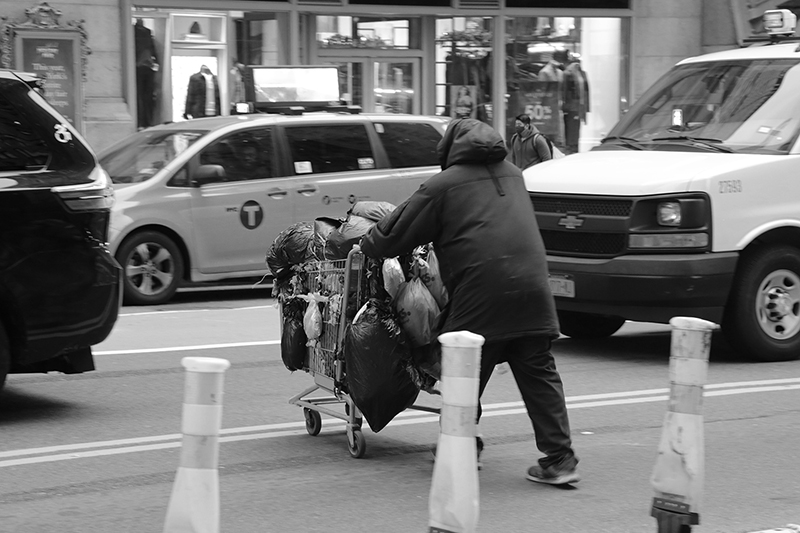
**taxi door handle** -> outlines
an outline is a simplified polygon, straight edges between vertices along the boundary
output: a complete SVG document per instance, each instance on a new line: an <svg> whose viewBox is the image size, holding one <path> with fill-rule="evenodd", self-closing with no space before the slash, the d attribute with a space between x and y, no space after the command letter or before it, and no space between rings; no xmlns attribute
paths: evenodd
<svg viewBox="0 0 800 533"><path fill-rule="evenodd" d="M281 189L275 188L273 188L267 191L267 195L271 197L272 198L281 198L287 196L288 192L288 191Z"/></svg>
<svg viewBox="0 0 800 533"><path fill-rule="evenodd" d="M302 195L309 196L317 192L318 189L314 186L306 185L301 188L297 189L297 192Z"/></svg>

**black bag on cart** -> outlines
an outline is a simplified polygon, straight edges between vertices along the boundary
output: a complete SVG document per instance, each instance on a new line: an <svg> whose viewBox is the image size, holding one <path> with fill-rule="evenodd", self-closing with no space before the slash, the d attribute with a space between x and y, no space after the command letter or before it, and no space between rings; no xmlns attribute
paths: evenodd
<svg viewBox="0 0 800 533"><path fill-rule="evenodd" d="M305 361L307 352L306 344L307 342L307 336L304 329L304 325L303 321L305 302L298 298L293 298L287 300L282 306L283 319L281 341L281 354L282 360L287 369L291 371L302 370L306 365Z"/></svg>
<svg viewBox="0 0 800 533"><path fill-rule="evenodd" d="M278 235L269 249L266 256L266 263L275 279L284 280L291 276L291 265L297 265L315 259L314 246L315 235L313 222L298 222L290 226Z"/></svg>
<svg viewBox="0 0 800 533"><path fill-rule="evenodd" d="M386 305L376 300L370 300L366 308L346 330L344 342L344 353L347 385L349 393L355 404L363 414L372 430L377 433L381 430L398 414L412 405L419 394L419 389L412 380L407 369L410 358L409 346L400 340L402 334L389 309Z"/></svg>

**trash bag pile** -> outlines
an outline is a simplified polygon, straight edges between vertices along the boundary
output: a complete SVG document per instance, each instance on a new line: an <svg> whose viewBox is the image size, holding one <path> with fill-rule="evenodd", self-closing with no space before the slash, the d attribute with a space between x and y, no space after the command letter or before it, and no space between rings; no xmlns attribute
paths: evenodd
<svg viewBox="0 0 800 533"><path fill-rule="evenodd" d="M388 202L363 201L355 203L343 218L320 217L313 221L296 223L279 234L268 251L265 259L273 277L273 295L281 305L283 320L281 355L286 369L309 371L309 350L315 350L326 327L332 327L339 320L325 321L321 317L341 314L346 323L344 339L339 339L337 359L344 362L344 379L336 387L349 394L375 433L380 431L398 414L412 405L421 390L438 395L435 386L441 375L441 355L437 340L440 315L448 300L432 245L421 246L406 256L376 260L364 257L365 283L360 287L352 287L347 297L347 307L342 309L341 294L332 294L309 275L319 276L321 262L346 259L348 253L375 224L396 207Z"/></svg>

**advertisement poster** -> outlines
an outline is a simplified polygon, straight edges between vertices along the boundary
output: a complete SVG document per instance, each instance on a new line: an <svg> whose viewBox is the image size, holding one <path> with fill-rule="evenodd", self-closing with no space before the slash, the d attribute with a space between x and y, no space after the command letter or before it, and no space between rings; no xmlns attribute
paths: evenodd
<svg viewBox="0 0 800 533"><path fill-rule="evenodd" d="M545 134L558 144L557 139L563 139L563 123L559 97L559 83L555 81L528 81L520 84L520 92L518 104L519 108L517 114L524 113L530 116L532 122L541 132Z"/></svg>
<svg viewBox="0 0 800 533"><path fill-rule="evenodd" d="M22 62L21 69L41 76L45 79L44 84L44 97L50 104L73 124L77 124L78 116L78 93L79 73L76 67L75 38L26 37L22 38Z"/></svg>
<svg viewBox="0 0 800 533"><path fill-rule="evenodd" d="M454 118L476 118L477 114L477 107L476 103L477 89L475 85L456 85L451 87L451 116Z"/></svg>

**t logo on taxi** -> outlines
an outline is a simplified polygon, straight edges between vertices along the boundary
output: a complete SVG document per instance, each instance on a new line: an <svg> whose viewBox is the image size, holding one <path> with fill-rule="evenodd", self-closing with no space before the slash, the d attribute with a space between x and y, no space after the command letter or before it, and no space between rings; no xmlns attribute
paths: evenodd
<svg viewBox="0 0 800 533"><path fill-rule="evenodd" d="M263 210L260 205L255 201L250 200L245 202L240 210L239 217L243 226L251 230L256 228L261 224L264 215Z"/></svg>

